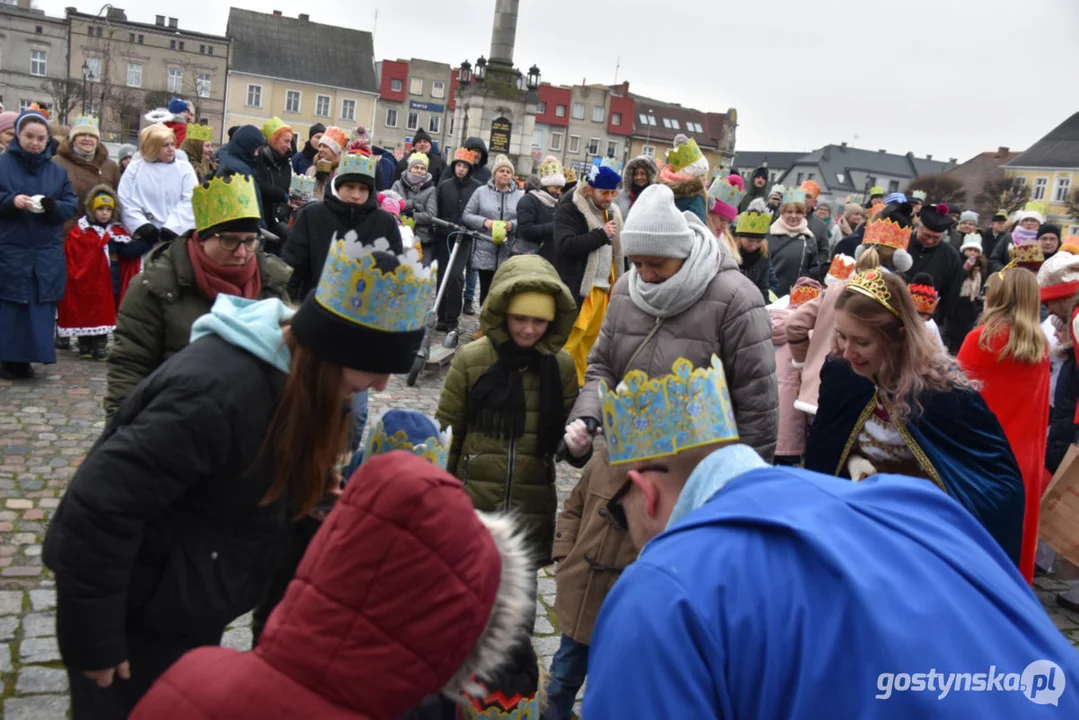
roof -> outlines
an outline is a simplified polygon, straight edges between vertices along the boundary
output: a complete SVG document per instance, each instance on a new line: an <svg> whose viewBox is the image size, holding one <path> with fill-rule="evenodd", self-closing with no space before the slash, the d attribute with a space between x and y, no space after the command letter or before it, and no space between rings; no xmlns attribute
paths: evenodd
<svg viewBox="0 0 1079 720"><path fill-rule="evenodd" d="M1011 167L1079 168L1079 112L1076 112L1018 157L1006 164Z"/></svg>
<svg viewBox="0 0 1079 720"><path fill-rule="evenodd" d="M946 174L963 182L965 186L976 191L980 190L985 181L1004 178L1003 166L1023 153L1019 152L1010 152L1005 147L996 151L980 153L951 170Z"/></svg>
<svg viewBox="0 0 1079 720"><path fill-rule="evenodd" d="M82 22L99 23L106 25L114 25L157 33L163 35L179 35L187 38L206 39L221 43L230 43L230 37L189 30L179 27L172 27L151 23L128 20L122 9L114 8L108 16L99 16L94 14L84 13L69 8L65 10L67 20L76 19Z"/></svg>
<svg viewBox="0 0 1079 720"><path fill-rule="evenodd" d="M749 167L756 168L766 164L771 169L785 170L790 168L801 158L805 156L805 152L742 151L737 151L732 166L738 168Z"/></svg>
<svg viewBox="0 0 1079 720"><path fill-rule="evenodd" d="M714 148L718 146L720 139L711 133L721 130L718 123L711 123L708 114L697 109L684 107L678 104L664 102L632 93L628 96L633 98L636 106L633 127L634 136L653 138L671 143L678 134L683 134L698 141L699 145ZM646 127L640 120L640 115L648 115L650 109L653 113L656 124ZM702 129L699 133L686 123L693 122L699 124ZM671 127L665 127L663 119L673 122ZM609 89L614 92L618 90L617 86ZM673 121L678 123L674 128Z"/></svg>
<svg viewBox="0 0 1079 720"><path fill-rule="evenodd" d="M801 157L793 164L798 165L814 165L819 167L826 186L832 190L861 190L854 187L851 181L851 171L861 171L869 174L903 178L912 178L926 174L940 174L955 167L954 163L916 157L911 153L901 155L883 152L866 150L835 144L827 145ZM843 182L838 181L839 175L843 175Z"/></svg>
<svg viewBox="0 0 1079 720"><path fill-rule="evenodd" d="M352 89L373 93L378 92L373 59L373 40L370 32L234 8L230 9L227 34L233 39L230 70L320 85Z"/></svg>

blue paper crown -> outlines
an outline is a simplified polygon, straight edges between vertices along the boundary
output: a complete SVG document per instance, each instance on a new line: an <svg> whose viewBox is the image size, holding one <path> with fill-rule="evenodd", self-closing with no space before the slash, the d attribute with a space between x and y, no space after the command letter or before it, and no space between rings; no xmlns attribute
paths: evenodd
<svg viewBox="0 0 1079 720"><path fill-rule="evenodd" d="M790 203L805 203L806 197L806 191L797 187L786 188L783 194L781 203L784 205Z"/></svg>
<svg viewBox="0 0 1079 720"><path fill-rule="evenodd" d="M605 167L610 169L620 176L622 173L622 163L612 157L597 157L593 159L593 166Z"/></svg>
<svg viewBox="0 0 1079 720"><path fill-rule="evenodd" d="M725 203L730 206L736 208L747 193L729 182L726 176L721 177L717 176L708 189L708 194L718 201Z"/></svg>
<svg viewBox="0 0 1079 720"><path fill-rule="evenodd" d="M81 126L88 126L99 130L99 118L93 116L83 115L72 117L71 124L71 130Z"/></svg>
<svg viewBox="0 0 1079 720"><path fill-rule="evenodd" d="M390 252L388 241L384 238L377 239L372 246L361 244L355 231L349 231L341 241L334 233L329 253L315 295L316 301L328 311L350 322L386 332L400 333L422 329L435 284L436 262L426 268L422 267L418 254L413 248L397 258L400 264L392 271L384 273L377 267L374 252Z"/></svg>
<svg viewBox="0 0 1079 720"><path fill-rule="evenodd" d="M590 187L600 190L615 190L622 179L620 175L614 170L608 166L604 165L593 165L588 174L587 182Z"/></svg>
<svg viewBox="0 0 1079 720"><path fill-rule="evenodd" d="M449 428L420 442L411 437L402 429L390 434L385 427L385 413L383 411L369 428L364 448L363 458L367 460L376 455L387 453L396 450L404 450L412 453L443 469L447 467L452 438L452 429ZM439 425L436 420L423 415L436 430ZM411 413L416 411L406 411Z"/></svg>
<svg viewBox="0 0 1079 720"><path fill-rule="evenodd" d="M693 369L692 363L683 357L675 361L671 375L649 380L643 371L636 370L629 372L615 391L609 391L606 382L601 380L599 389L609 461L613 465L644 461L676 454L684 450L723 441L737 440L739 436L722 363L713 354L710 368Z"/></svg>
<svg viewBox="0 0 1079 720"><path fill-rule="evenodd" d="M337 174L339 176L349 174L358 174L375 178L378 164L377 157L364 155L360 153L344 153L340 159Z"/></svg>
<svg viewBox="0 0 1079 720"><path fill-rule="evenodd" d="M292 174L290 184L290 193L304 197L314 196L315 188L315 178L302 175Z"/></svg>

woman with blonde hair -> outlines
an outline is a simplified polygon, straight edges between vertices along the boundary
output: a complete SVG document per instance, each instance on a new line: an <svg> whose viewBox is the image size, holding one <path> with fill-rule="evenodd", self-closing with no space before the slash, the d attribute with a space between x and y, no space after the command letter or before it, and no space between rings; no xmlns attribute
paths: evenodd
<svg viewBox="0 0 1079 720"><path fill-rule="evenodd" d="M925 478L958 501L980 521L1014 563L1019 563L1024 511L1024 490L1021 474L1000 423L956 363L929 334L901 277L878 268L856 274L841 291L836 302L835 346L821 370L818 410L810 431L805 458L805 468L857 480L879 474L899 474Z"/></svg>
<svg viewBox="0 0 1079 720"><path fill-rule="evenodd" d="M1046 429L1049 421L1049 391L1050 369L1049 344L1040 325L1040 304L1039 289L1035 274L1017 266L990 275L986 296L986 307L978 326L968 334L956 359L970 379L978 383L982 397L999 420L1018 462L1026 492L1023 538L1020 570L1028 582L1032 581L1038 536L1039 511L1045 476Z"/></svg>
<svg viewBox="0 0 1079 720"><path fill-rule="evenodd" d="M193 190L198 181L195 170L190 163L178 159L175 133L163 124L153 124L143 129L140 134L138 154L121 177L118 190L123 228L136 240L142 240L152 247L158 243L170 241L195 228L195 221L191 203Z"/></svg>

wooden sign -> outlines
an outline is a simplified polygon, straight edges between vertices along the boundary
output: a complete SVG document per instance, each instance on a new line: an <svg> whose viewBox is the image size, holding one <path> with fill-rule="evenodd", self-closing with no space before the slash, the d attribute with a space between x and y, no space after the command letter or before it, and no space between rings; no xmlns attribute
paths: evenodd
<svg viewBox="0 0 1079 720"><path fill-rule="evenodd" d="M1039 534L1042 540L1072 563L1079 564L1079 447L1072 444L1042 498Z"/></svg>
<svg viewBox="0 0 1079 720"><path fill-rule="evenodd" d="M506 117L499 117L492 122L491 135L491 140L489 149L490 153L499 153L508 154L510 151L510 144L512 128L512 123Z"/></svg>

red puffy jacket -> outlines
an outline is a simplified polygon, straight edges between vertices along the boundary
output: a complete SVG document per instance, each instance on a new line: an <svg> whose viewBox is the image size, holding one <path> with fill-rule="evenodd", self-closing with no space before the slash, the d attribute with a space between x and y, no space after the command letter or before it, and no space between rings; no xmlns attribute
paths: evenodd
<svg viewBox="0 0 1079 720"><path fill-rule="evenodd" d="M244 653L219 647L203 647L187 653L155 683L130 716L134 720L184 720L317 718L321 720L396 720L428 694L439 691L462 666L489 621L500 581L502 557L491 535L476 514L460 482L442 470L410 453L398 451L371 458L356 474L312 542L282 602L272 614L256 650Z"/></svg>

